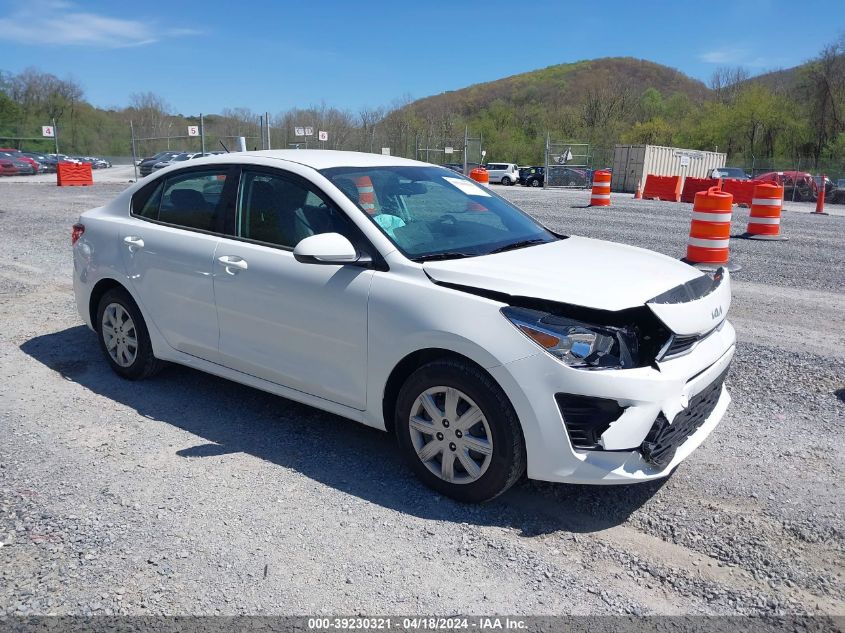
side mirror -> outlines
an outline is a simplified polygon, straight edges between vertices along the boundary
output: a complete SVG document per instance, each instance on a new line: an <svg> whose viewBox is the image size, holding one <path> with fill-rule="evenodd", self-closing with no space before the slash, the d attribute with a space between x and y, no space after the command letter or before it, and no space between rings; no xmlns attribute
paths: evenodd
<svg viewBox="0 0 845 633"><path fill-rule="evenodd" d="M298 243L294 249L293 254L296 260L302 263L339 265L348 264L369 264L371 260L368 256L360 256L351 242L345 237L337 233L324 233L305 238Z"/></svg>

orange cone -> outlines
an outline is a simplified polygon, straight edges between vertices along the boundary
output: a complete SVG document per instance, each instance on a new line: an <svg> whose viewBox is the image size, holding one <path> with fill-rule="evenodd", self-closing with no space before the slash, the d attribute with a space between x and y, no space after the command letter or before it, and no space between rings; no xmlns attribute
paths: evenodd
<svg viewBox="0 0 845 633"><path fill-rule="evenodd" d="M820 189L817 196L816 207L814 214L821 215L830 215L824 211L825 197L825 185L826 175L822 173Z"/></svg>
<svg viewBox="0 0 845 633"><path fill-rule="evenodd" d="M642 196L641 181L638 180L635 193L634 199L638 199L636 200L642 199Z"/></svg>

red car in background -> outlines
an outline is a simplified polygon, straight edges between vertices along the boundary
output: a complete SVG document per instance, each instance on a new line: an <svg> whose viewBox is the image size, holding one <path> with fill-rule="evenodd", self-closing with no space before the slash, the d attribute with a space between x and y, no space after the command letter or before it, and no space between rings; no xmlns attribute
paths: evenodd
<svg viewBox="0 0 845 633"><path fill-rule="evenodd" d="M11 159L4 158L0 158L0 176L9 176L18 174L17 168L14 163Z"/></svg>
<svg viewBox="0 0 845 633"><path fill-rule="evenodd" d="M33 168L33 173L38 174L41 170L41 164L32 158L23 154L21 151L13 148L0 148L0 158L6 158L23 161L30 164Z"/></svg>
<svg viewBox="0 0 845 633"><path fill-rule="evenodd" d="M801 201L815 201L818 195L818 185L812 174L806 172L794 171L785 171L781 172L768 172L755 177L753 181L762 182L772 182L780 185L784 187L784 199L788 201L790 200Z"/></svg>

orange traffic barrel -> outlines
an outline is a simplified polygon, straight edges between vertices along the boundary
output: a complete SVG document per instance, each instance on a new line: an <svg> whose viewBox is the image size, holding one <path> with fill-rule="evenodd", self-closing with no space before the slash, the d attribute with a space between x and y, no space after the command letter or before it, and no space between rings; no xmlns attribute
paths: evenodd
<svg viewBox="0 0 845 633"><path fill-rule="evenodd" d="M471 170L469 175L471 179L485 186L489 186L489 173L484 167L478 167Z"/></svg>
<svg viewBox="0 0 845 633"><path fill-rule="evenodd" d="M360 207L367 213L371 215L375 215L375 196L373 184L369 176L364 175L354 179L355 184L358 191L358 202Z"/></svg>
<svg viewBox="0 0 845 633"><path fill-rule="evenodd" d="M784 191L783 187L772 183L763 183L755 185L747 231L742 237L751 239L770 240L785 240L789 238L780 235L780 222Z"/></svg>
<svg viewBox="0 0 845 633"><path fill-rule="evenodd" d="M611 172L602 170L593 172L592 190L590 202L590 206L610 206Z"/></svg>
<svg viewBox="0 0 845 633"><path fill-rule="evenodd" d="M685 261L704 270L712 270L723 266L733 271L739 269L739 265L731 265L729 261L729 251L732 211L733 195L722 191L717 187L712 187L705 191L696 192Z"/></svg>

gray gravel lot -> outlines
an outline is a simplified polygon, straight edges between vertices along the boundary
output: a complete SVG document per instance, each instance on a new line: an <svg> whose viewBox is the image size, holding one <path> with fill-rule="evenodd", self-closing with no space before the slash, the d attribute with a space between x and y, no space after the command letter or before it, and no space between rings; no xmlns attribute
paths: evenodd
<svg viewBox="0 0 845 633"><path fill-rule="evenodd" d="M464 507L422 487L404 467L389 436L308 407L185 368L171 367L152 380L135 384L118 379L101 359L94 335L81 324L72 300L69 228L80 211L111 199L125 184L100 184L82 189L0 181L0 243L5 254L0 283L0 614L376 614L380 613L563 614L845 614L845 508L843 504L845 388L845 216L784 212L783 229L789 242L731 241L733 259L740 264L731 316L739 335L737 357L728 383L734 402L715 433L666 482L603 488L525 482L489 505ZM616 197L610 209L576 208L587 203L587 193L514 188L495 188L556 230L643 246L678 257L684 255L690 206ZM735 210L734 233L744 232L748 210Z"/></svg>

